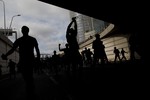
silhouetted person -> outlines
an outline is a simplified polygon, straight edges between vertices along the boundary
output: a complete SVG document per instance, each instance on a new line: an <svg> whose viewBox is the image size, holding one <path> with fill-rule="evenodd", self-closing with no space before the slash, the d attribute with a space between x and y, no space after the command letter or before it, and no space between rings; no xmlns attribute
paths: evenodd
<svg viewBox="0 0 150 100"><path fill-rule="evenodd" d="M57 53L55 49L53 52L54 54L52 56L52 65L56 75L58 75L58 72L60 61L59 55Z"/></svg>
<svg viewBox="0 0 150 100"><path fill-rule="evenodd" d="M123 60L127 60L125 54L126 53L127 53L122 47L121 52L122 57L121 60L125 59Z"/></svg>
<svg viewBox="0 0 150 100"><path fill-rule="evenodd" d="M10 80L13 76L15 80L16 76L16 68L15 70L16 66L16 63L10 59L9 58L9 62L7 68L9 68L9 72Z"/></svg>
<svg viewBox="0 0 150 100"><path fill-rule="evenodd" d="M137 34L139 33L131 33L130 38L129 36L129 40L128 43L129 41L130 51L130 60L132 61L136 59L135 55L135 51L140 57L141 61L145 63L146 62L148 61L147 57L148 59L147 55L148 56L147 52L150 52L146 50L149 50L145 48L147 47L145 44L146 41L142 41L145 40L141 38L143 38L142 35ZM145 36L144 34L143 36Z"/></svg>
<svg viewBox="0 0 150 100"><path fill-rule="evenodd" d="M59 44L59 51L63 51L64 53L63 57L62 60L63 58L63 63L65 67L66 72L67 71L70 71L70 58L71 56L69 46L67 42L65 45L65 48L60 48L61 44Z"/></svg>
<svg viewBox="0 0 150 100"><path fill-rule="evenodd" d="M101 64L104 64L105 62L105 49L104 51L105 48L100 38L100 35L99 34L95 34L95 38L97 38L93 41L92 46L93 50L94 48L94 54L93 59L94 57L94 63L93 61L94 65L99 63L99 60L101 60Z"/></svg>
<svg viewBox="0 0 150 100"><path fill-rule="evenodd" d="M29 33L29 28L26 26L22 26L21 30L23 35L23 36L17 39L13 44L12 50L11 48L7 53L2 55L2 59L6 60L8 56L14 52L16 48L17 49L19 46L19 62L18 64L20 68L20 72L21 72L26 84L27 96L31 97L34 91L34 84L33 75L34 61L35 63L34 49L35 49L37 56L37 58L40 62L40 53L37 40L35 38L28 35Z"/></svg>
<svg viewBox="0 0 150 100"><path fill-rule="evenodd" d="M66 38L70 49L71 57L70 58L72 65L73 72L75 72L78 66L78 65L82 63L82 57L79 52L79 46L77 40L77 26L76 17L73 17L71 22L70 23L67 28L66 34ZM72 29L71 27L74 23L74 27Z"/></svg>
<svg viewBox="0 0 150 100"><path fill-rule="evenodd" d="M115 55L114 63L115 62L117 61L117 58L120 62L121 61L120 56L120 51L115 47L114 46L114 51L113 51Z"/></svg>
<svg viewBox="0 0 150 100"><path fill-rule="evenodd" d="M130 60L133 60L131 61L135 60L136 44L135 35L135 34L134 33L130 35L129 39L129 43L130 55Z"/></svg>
<svg viewBox="0 0 150 100"><path fill-rule="evenodd" d="M87 64L92 64L92 56L93 54L91 50L89 49L91 48L88 48L86 54L86 59L87 57L86 61L87 59Z"/></svg>
<svg viewBox="0 0 150 100"><path fill-rule="evenodd" d="M108 59L107 55L105 51L105 44L104 46L103 42L102 40L103 50L105 63L108 63L109 62Z"/></svg>
<svg viewBox="0 0 150 100"><path fill-rule="evenodd" d="M88 50L86 46L82 52L81 52L83 64L87 65L87 56L86 58Z"/></svg>

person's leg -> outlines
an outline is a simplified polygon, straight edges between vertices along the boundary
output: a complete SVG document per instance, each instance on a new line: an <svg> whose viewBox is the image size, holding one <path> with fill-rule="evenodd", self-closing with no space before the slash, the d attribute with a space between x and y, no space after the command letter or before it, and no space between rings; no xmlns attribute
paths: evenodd
<svg viewBox="0 0 150 100"><path fill-rule="evenodd" d="M26 89L27 97L29 97L33 96L35 87L34 84L33 72L33 68L32 67L34 66L29 65L31 66L26 66L27 68L24 68L22 71L22 75L25 82ZM29 68L30 68L31 69L27 69Z"/></svg>

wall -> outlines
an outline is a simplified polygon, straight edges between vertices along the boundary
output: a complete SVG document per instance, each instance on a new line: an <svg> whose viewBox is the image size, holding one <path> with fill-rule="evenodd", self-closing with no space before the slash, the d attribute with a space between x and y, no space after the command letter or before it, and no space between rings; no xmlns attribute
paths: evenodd
<svg viewBox="0 0 150 100"><path fill-rule="evenodd" d="M10 50L13 44L8 38L1 33L0 34L0 57L4 52L4 54L9 50ZM0 59L0 65L4 66L2 68L2 74L4 74L8 73L8 67L7 69L8 61L9 60L5 61L7 60L2 60L1 56ZM11 59L17 63L19 58L18 51L16 51L7 58L10 59Z"/></svg>
<svg viewBox="0 0 150 100"><path fill-rule="evenodd" d="M110 35L110 36L106 38L102 38L103 37L110 33L111 31L114 27L113 23L112 25L111 23L103 32L99 33L104 45L105 45L105 49L107 56L109 60L110 61L114 61L114 58L115 56L113 52L115 46L116 47L119 49L120 52L122 47L127 53L125 55L127 58L128 61L130 58L129 44L128 43L129 34L125 34L127 35L121 33L117 33L117 35ZM93 51L92 47L92 43L95 39L94 35L93 38L89 39L90 40L85 41L79 45L80 47L80 51L79 49L80 53L85 47L92 49L90 50ZM138 54L135 54L136 59L139 59L140 58Z"/></svg>

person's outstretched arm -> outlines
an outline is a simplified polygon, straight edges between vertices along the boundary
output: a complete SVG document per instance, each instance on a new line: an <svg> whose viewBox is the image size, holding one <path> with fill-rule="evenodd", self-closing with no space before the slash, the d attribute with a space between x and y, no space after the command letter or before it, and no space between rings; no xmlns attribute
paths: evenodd
<svg viewBox="0 0 150 100"><path fill-rule="evenodd" d="M66 38L69 34L69 31L73 23L74 23L74 29L77 30L77 26L76 17L73 17L71 22L70 23L67 28L66 34Z"/></svg>
<svg viewBox="0 0 150 100"><path fill-rule="evenodd" d="M66 34L66 38L69 34L69 31L73 23L73 19L68 26L67 29Z"/></svg>
<svg viewBox="0 0 150 100"><path fill-rule="evenodd" d="M36 52L38 61L39 59L40 61L40 52L37 41L36 42L35 48Z"/></svg>
<svg viewBox="0 0 150 100"><path fill-rule="evenodd" d="M2 54L2 56L1 56L3 60L7 60L7 56L11 55L15 50L18 46L17 41L15 41L13 45L12 49L9 50L6 54Z"/></svg>
<svg viewBox="0 0 150 100"><path fill-rule="evenodd" d="M71 20L73 20L74 24L75 35L77 36L77 24L76 17L75 17Z"/></svg>

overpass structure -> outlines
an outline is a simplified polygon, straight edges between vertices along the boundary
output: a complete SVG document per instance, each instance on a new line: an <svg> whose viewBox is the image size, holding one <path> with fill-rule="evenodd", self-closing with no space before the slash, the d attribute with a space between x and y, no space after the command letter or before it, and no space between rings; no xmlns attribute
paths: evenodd
<svg viewBox="0 0 150 100"><path fill-rule="evenodd" d="M146 60L146 52L143 50L146 50L146 46L143 45L143 43L145 44L146 43L146 39L145 38L147 37L145 33L143 36L143 31L144 33L146 29L145 26L148 19L147 15L148 9L146 5L147 3L143 1L142 2L140 1L132 2L128 0L124 1L116 1L106 0L98 1L96 0L92 1L88 1L81 3L81 1L79 0L72 1L64 0L43 0L39 0L39 1L50 4L66 9L80 13L86 15L111 23L115 25L115 27L116 27L114 32L111 32L111 34L107 35L107 38L112 37L119 39L118 38L119 35L123 35L136 34L137 41L140 51L140 55L142 59ZM106 37L103 37L103 39L106 39ZM121 38L120 40L122 40Z"/></svg>
<svg viewBox="0 0 150 100"><path fill-rule="evenodd" d="M128 58L126 59L130 59L130 52L129 48L128 39L130 35L128 34L124 34L120 32L119 34L119 31L116 29L118 28L113 25L115 24L109 24L108 27L106 27L101 33L97 33L100 34L100 37L103 42L103 43L105 46L105 50L109 61L113 61L115 56L114 52L113 54L114 47L117 47L119 50L120 52L122 48L127 52L129 52L124 55ZM82 49L83 51L86 46L86 48L90 48L91 51L93 51L92 44L95 39L95 34L92 36L90 36L92 37L79 44L80 48L80 52L82 52ZM140 58L139 55L136 55L136 58ZM120 56L122 57L121 54Z"/></svg>
<svg viewBox="0 0 150 100"><path fill-rule="evenodd" d="M7 34L7 35L6 37L6 34L4 34L4 29L0 29L0 56L4 53L4 54L9 50L12 48L13 44L11 40L7 38L9 37L7 37L8 35L12 35L11 34ZM7 66L8 64L8 60L2 60L1 57L0 58L0 65L2 65L2 74L8 73L8 69ZM13 61L17 63L19 59L19 54L17 49L15 52L8 57L8 59L12 59ZM10 31L11 30L6 30L6 32Z"/></svg>
<svg viewBox="0 0 150 100"><path fill-rule="evenodd" d="M147 19L147 14L148 10L146 7L146 2L142 1L131 2L130 0L122 1L118 1L104 0L98 1L96 0L88 1L81 3L81 1L79 0L72 1L72 0L68 1L70 0L38 0L40 1L57 6L63 8L73 11L78 12L82 14L90 16L98 19L103 20L110 23L114 24L119 27L119 30L126 32L130 31L135 32L140 32L136 29L142 30L140 29L145 27L142 27Z"/></svg>

